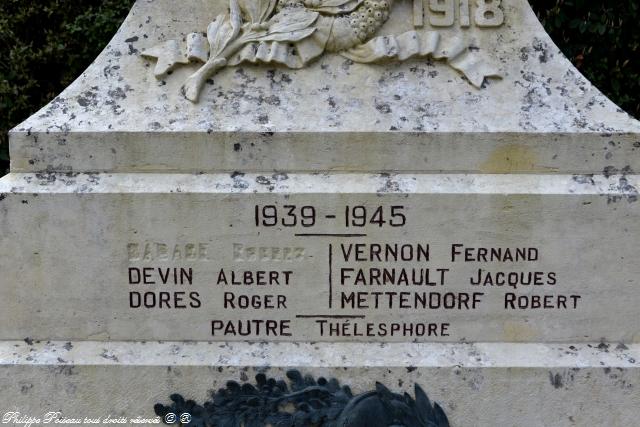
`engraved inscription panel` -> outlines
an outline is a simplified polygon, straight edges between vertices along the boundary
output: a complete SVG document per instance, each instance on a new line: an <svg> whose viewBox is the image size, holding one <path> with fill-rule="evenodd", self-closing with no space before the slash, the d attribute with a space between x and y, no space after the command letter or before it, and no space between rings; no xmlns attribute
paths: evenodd
<svg viewBox="0 0 640 427"><path fill-rule="evenodd" d="M590 318L592 322L616 304L616 296L602 297L599 287L601 282L614 279L614 269L602 268L595 274L588 271L588 265L597 255L584 250L578 258L580 243L563 237L567 219L559 219L536 230L537 217L530 210L533 199L494 196L472 199L467 207L459 204L460 197L440 196L438 203L428 203L422 195L317 195L240 196L218 203L198 204L199 228L191 229L188 218L181 226L190 231L162 241L151 229L140 231L122 246L122 270L116 298L136 323L148 317L183 322L190 338L217 340L386 340L391 341L530 340L543 335L562 340L582 334L580 322ZM626 264L617 272L630 279L633 266ZM625 279L618 296L620 302L629 282ZM631 307L617 306L621 313Z"/></svg>

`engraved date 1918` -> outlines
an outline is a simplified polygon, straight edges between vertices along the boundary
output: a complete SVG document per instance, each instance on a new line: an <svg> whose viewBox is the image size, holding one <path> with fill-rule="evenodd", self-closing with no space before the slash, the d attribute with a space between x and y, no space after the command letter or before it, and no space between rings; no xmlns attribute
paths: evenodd
<svg viewBox="0 0 640 427"><path fill-rule="evenodd" d="M321 218L340 221L347 228L362 228L368 226L389 227L404 227L407 223L407 217L405 207L401 205L387 206L366 206L362 205L346 206L340 212L340 220L337 213L320 214L320 209L314 206L308 205L301 206L295 205L256 205L254 211L255 227L301 227L310 228L316 226Z"/></svg>

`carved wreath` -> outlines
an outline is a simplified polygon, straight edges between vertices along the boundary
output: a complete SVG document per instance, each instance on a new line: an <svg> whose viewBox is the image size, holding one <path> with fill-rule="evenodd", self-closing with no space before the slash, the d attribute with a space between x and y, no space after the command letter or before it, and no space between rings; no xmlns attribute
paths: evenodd
<svg viewBox="0 0 640 427"><path fill-rule="evenodd" d="M450 427L447 417L440 405L431 402L427 395L419 385L415 384L415 398L406 393L402 394L394 393L380 383L376 383L376 389L359 395L354 395L348 386L341 386L338 380L303 376L299 371L293 370L286 373L291 385L284 381L268 378L263 374L256 375L256 385L245 383L241 385L233 381L228 382L226 387L211 393L211 398L202 405L176 394L171 396L172 403L168 406L158 403L153 410L168 424L181 424L176 417L166 417L170 414L177 415L188 414L189 420L186 425L190 427L393 427Z"/></svg>
<svg viewBox="0 0 640 427"><path fill-rule="evenodd" d="M369 63L429 56L446 60L448 64L464 74L473 85L480 87L486 77L498 75L481 61L474 58L468 47L458 38L450 39L447 47L442 47L439 33L432 31L410 31L397 35L373 37L389 17L393 0L230 0L229 13L219 15L209 26L205 36L201 33L190 33L183 44L176 40L169 40L142 53L146 57L158 59L154 74L160 78L179 65L198 61L203 64L185 83L182 90L187 99L196 103L205 81L222 68L243 63L276 63L295 69L303 67L326 51L338 53L356 62Z"/></svg>

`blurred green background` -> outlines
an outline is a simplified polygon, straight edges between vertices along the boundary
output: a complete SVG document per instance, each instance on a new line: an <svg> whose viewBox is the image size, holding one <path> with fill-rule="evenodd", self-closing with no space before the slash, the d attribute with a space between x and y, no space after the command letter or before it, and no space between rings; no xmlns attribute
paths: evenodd
<svg viewBox="0 0 640 427"><path fill-rule="evenodd" d="M7 132L47 103L74 80L91 62L109 41L133 4L133 0L0 0L0 177L8 168ZM552 37L562 50L585 75L610 98L628 112L636 117L640 116L640 0L620 0L616 2L597 2L586 0L532 0L531 4Z"/></svg>

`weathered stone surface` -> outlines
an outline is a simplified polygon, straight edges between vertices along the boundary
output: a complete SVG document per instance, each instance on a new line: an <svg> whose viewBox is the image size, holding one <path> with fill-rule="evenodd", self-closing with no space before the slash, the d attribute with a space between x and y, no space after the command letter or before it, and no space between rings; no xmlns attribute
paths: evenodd
<svg viewBox="0 0 640 427"><path fill-rule="evenodd" d="M42 417L47 411L60 411L67 418L92 417L154 417L154 403L169 403L169 394L177 393L201 403L208 397L209 390L216 390L230 380L241 382L251 381L259 371L276 378L284 378L286 369L297 368L304 374L337 378L357 393L373 389L377 380L396 392L412 392L415 383L421 385L431 398L443 407L453 426L565 426L588 425L626 426L635 425L640 396L639 348L604 344L582 345L500 344L281 344L139 343L48 342L44 343L5 342L0 347L0 386L11 404L1 409Z"/></svg>

